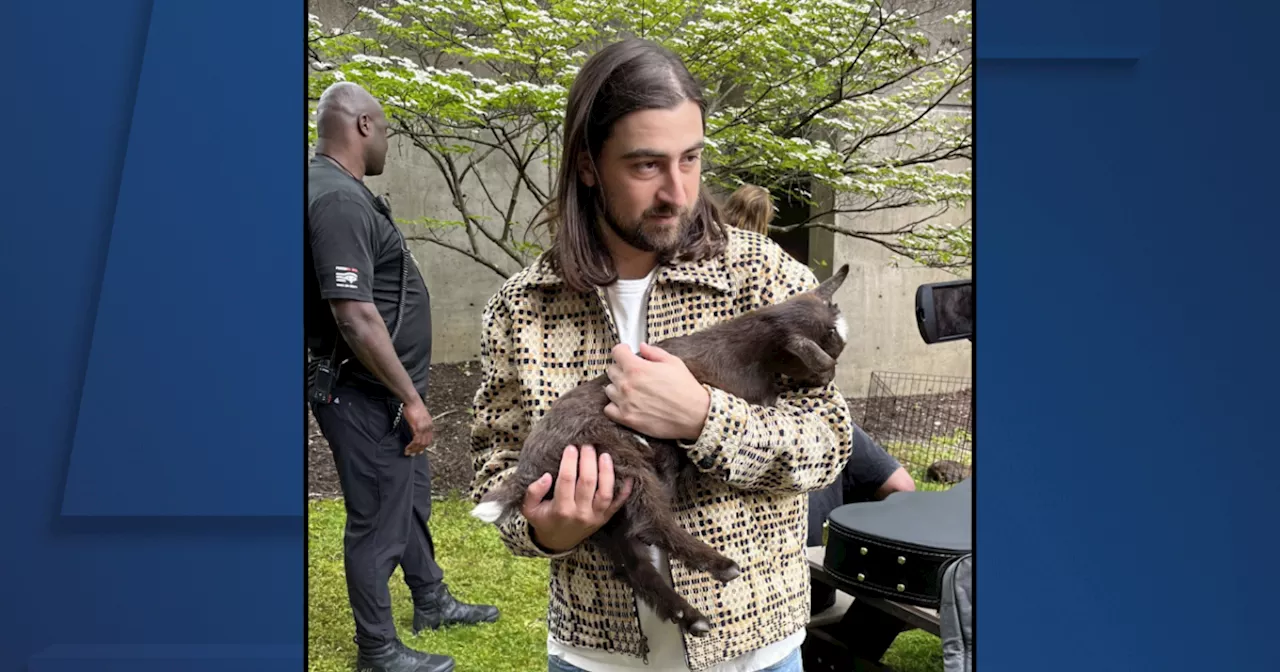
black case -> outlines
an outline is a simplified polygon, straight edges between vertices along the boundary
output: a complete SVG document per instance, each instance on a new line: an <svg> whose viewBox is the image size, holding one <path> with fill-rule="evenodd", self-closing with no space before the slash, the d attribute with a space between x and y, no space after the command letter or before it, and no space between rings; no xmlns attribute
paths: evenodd
<svg viewBox="0 0 1280 672"><path fill-rule="evenodd" d="M942 572L949 563L972 551L972 480L968 477L947 490L938 492L919 491L894 493L882 501L847 504L836 508L829 515L824 565L827 572L872 594L903 603L935 608L940 605Z"/></svg>

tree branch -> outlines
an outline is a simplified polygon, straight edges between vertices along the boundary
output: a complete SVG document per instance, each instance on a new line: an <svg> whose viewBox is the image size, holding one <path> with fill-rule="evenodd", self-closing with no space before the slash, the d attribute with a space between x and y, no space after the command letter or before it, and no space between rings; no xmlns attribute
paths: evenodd
<svg viewBox="0 0 1280 672"><path fill-rule="evenodd" d="M875 139L900 133L912 127L935 109L953 92L969 79L968 75L953 82L949 87L914 118L896 129L877 132L865 135L856 142L850 149L842 154L846 160L860 149L868 142ZM968 65L964 71L968 71Z"/></svg>
<svg viewBox="0 0 1280 672"><path fill-rule="evenodd" d="M467 250L449 243L447 243L434 236L422 235L410 235L405 238L411 240L430 242L431 243L461 254L486 267L505 279L511 275L504 271L492 262L476 253Z"/></svg>

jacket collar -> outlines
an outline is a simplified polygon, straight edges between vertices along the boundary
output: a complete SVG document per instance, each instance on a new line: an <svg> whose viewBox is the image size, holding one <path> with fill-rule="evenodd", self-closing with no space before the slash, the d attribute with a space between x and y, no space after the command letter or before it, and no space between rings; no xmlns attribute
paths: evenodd
<svg viewBox="0 0 1280 672"><path fill-rule="evenodd" d="M682 284L708 288L721 293L729 293L733 287L726 258L727 251L710 259L699 262L681 260L660 267L655 277L654 284ZM552 268L548 254L544 253L529 268L523 285L548 288L563 286L563 280Z"/></svg>

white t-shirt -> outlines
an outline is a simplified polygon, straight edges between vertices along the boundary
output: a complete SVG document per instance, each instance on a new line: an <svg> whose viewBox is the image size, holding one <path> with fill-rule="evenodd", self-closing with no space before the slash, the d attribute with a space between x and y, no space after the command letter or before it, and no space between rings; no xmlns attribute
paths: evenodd
<svg viewBox="0 0 1280 672"><path fill-rule="evenodd" d="M548 637L548 654L562 658L569 664L591 672L630 672L636 670L659 670L665 672L688 672L683 634L676 624L660 619L652 608L642 600L637 600L640 627L649 644L648 665L640 658L601 650L572 647ZM646 336L646 327L644 297L656 273L656 268L643 278L632 280L619 280L606 289L620 338L636 353ZM803 628L796 633L774 644L712 667L708 672L756 672L779 662L801 645L806 633ZM667 553L650 545L649 550L654 564L669 585L672 581Z"/></svg>

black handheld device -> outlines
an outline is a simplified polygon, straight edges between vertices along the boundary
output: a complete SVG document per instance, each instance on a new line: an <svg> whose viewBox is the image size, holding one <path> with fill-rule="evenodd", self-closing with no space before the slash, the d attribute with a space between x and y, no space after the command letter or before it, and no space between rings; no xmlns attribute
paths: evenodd
<svg viewBox="0 0 1280 672"><path fill-rule="evenodd" d="M332 392L341 364L335 362L333 357L317 358L309 362L307 393L310 402L317 405L326 405L332 402Z"/></svg>
<svg viewBox="0 0 1280 672"><path fill-rule="evenodd" d="M917 290L915 302L917 327L925 343L932 344L964 339L973 340L974 308L972 279L923 284Z"/></svg>

